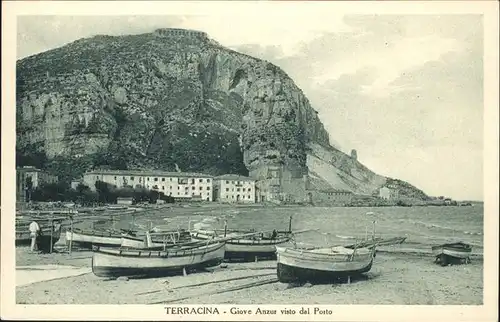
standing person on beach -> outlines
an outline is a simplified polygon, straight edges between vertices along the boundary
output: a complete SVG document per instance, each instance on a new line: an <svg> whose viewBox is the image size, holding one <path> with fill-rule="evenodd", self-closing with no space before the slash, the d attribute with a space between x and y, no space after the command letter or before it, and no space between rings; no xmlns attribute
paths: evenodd
<svg viewBox="0 0 500 322"><path fill-rule="evenodd" d="M53 231L54 233L58 233L59 232L61 228L61 224L60 221L56 220L57 221L54 221Z"/></svg>
<svg viewBox="0 0 500 322"><path fill-rule="evenodd" d="M33 221L29 226L31 241L31 251L33 252L38 249L37 244L37 239L40 232L40 228L37 222L35 221Z"/></svg>

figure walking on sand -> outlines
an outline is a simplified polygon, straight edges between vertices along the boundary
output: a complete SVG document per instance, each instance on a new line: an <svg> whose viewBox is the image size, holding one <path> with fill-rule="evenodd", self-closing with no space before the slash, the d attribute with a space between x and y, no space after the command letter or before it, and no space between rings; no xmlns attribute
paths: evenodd
<svg viewBox="0 0 500 322"><path fill-rule="evenodd" d="M31 251L33 252L37 250L38 250L37 244L37 240L40 230L40 228L37 222L35 221L33 221L29 226L31 241Z"/></svg>

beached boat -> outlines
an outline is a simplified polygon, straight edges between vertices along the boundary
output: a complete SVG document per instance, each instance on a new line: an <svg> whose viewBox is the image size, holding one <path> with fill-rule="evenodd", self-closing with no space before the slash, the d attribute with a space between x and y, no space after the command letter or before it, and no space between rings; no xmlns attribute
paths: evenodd
<svg viewBox="0 0 500 322"><path fill-rule="evenodd" d="M144 249L169 247L178 244L186 243L191 241L190 237L189 232L183 231L175 231L173 232L168 232L158 233L152 234L148 232L143 236L138 236L122 235L121 242L121 247L123 248Z"/></svg>
<svg viewBox="0 0 500 322"><path fill-rule="evenodd" d="M122 276L131 277L154 277L165 276L185 270L215 266L220 264L224 258L225 242L216 242L214 243L207 243L193 247L180 247L168 249L167 251L137 250L94 248L92 260L92 271L96 276L103 277L118 277Z"/></svg>
<svg viewBox="0 0 500 322"><path fill-rule="evenodd" d="M471 245L461 242L455 243L450 243L434 246L431 248L433 253L436 257L436 262L438 262L444 266L450 263L458 261L463 261L468 262L472 249Z"/></svg>
<svg viewBox="0 0 500 322"><path fill-rule="evenodd" d="M355 248L353 249L340 246L312 249L288 248L277 246L277 273L279 281L287 283L294 282L307 282L326 281L330 282L343 277L352 277L367 272L371 269L375 252L375 247L367 248Z"/></svg>
<svg viewBox="0 0 500 322"><path fill-rule="evenodd" d="M262 232L257 232L254 230L232 229L227 229L227 222L224 223L224 229L213 229L210 224L203 221L195 224L193 230L191 230L191 223L189 223L190 234L192 239L200 241L216 238L224 238L228 237L232 239L226 241L226 246L225 259L232 260L241 259L245 260L268 259L276 259L276 246L285 244L291 241L292 237L291 224L292 226L292 217L290 216L288 231L277 231L277 230ZM295 234L310 230L305 230L298 232L292 232Z"/></svg>
<svg viewBox="0 0 500 322"><path fill-rule="evenodd" d="M71 240L72 247L81 248L92 249L93 246L116 247L120 247L122 242L122 233L118 232L95 230L83 230L74 228L72 232L71 230L66 231L66 244L69 245Z"/></svg>
<svg viewBox="0 0 500 322"><path fill-rule="evenodd" d="M61 233L61 226L51 234L51 229L50 225L49 227L41 227L40 234L37 239L37 244L38 250L45 252L49 252L54 245L59 241ZM31 236L29 230L25 231L16 231L16 235L15 246L29 246L31 243Z"/></svg>
<svg viewBox="0 0 500 322"><path fill-rule="evenodd" d="M219 238L237 236L243 234L255 233L257 235L233 239L226 242L226 246L225 259L240 259L253 260L256 258L276 258L276 246L289 242L292 239L290 233L286 232L271 234L261 233L257 233L250 231L245 231L241 230L221 232L213 230L197 230L191 232L191 239L200 241L207 240L215 237Z"/></svg>

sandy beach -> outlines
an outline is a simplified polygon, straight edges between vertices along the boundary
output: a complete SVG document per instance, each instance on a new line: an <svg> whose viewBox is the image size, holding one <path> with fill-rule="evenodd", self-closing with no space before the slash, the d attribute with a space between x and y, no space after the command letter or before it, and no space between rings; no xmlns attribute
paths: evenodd
<svg viewBox="0 0 500 322"><path fill-rule="evenodd" d="M156 304L160 303L195 304L300 304L306 302L310 304L381 304L404 305L477 305L483 304L483 263L481 257L472 257L472 264L442 267L433 263L433 256L398 253L378 253L372 269L363 280L354 280L349 284L306 285L298 286L271 281L276 278L276 261L266 261L247 263L228 263L208 271L193 273L186 276L177 276L149 279L109 280L96 277L90 271L92 252L55 253L51 254L31 254L26 247L16 247L17 272L16 303L21 304ZM270 283L255 287L217 294L213 293L258 281L270 281ZM30 276L24 272L31 267L41 275L38 279L31 277L33 281L22 281L22 276ZM211 282L251 275L256 277L190 287L195 284ZM47 273L41 272L45 266Z"/></svg>

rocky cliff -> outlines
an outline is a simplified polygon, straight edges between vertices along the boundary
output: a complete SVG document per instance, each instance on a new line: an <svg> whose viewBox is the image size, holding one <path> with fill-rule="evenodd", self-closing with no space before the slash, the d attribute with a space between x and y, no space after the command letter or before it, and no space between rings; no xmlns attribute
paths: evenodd
<svg viewBox="0 0 500 322"><path fill-rule="evenodd" d="M318 158L319 146L325 151L337 151L329 146L329 136L307 98L286 73L273 64L224 48L201 32L171 29L160 29L152 33L126 36L99 36L78 40L65 46L20 60L17 64L17 149L18 164L29 163L57 172L65 181L94 167L163 169L174 171L177 165L184 171L206 172L211 174L236 173L247 175L248 171L265 164L293 165L308 174L308 166L326 181L331 181L331 170L319 170L314 160ZM366 168L360 168L358 161L350 170L342 163L327 158L327 162L342 180L342 186L354 191L371 192L385 183L384 178L374 174L364 175ZM330 184L335 187L340 185L334 180Z"/></svg>

